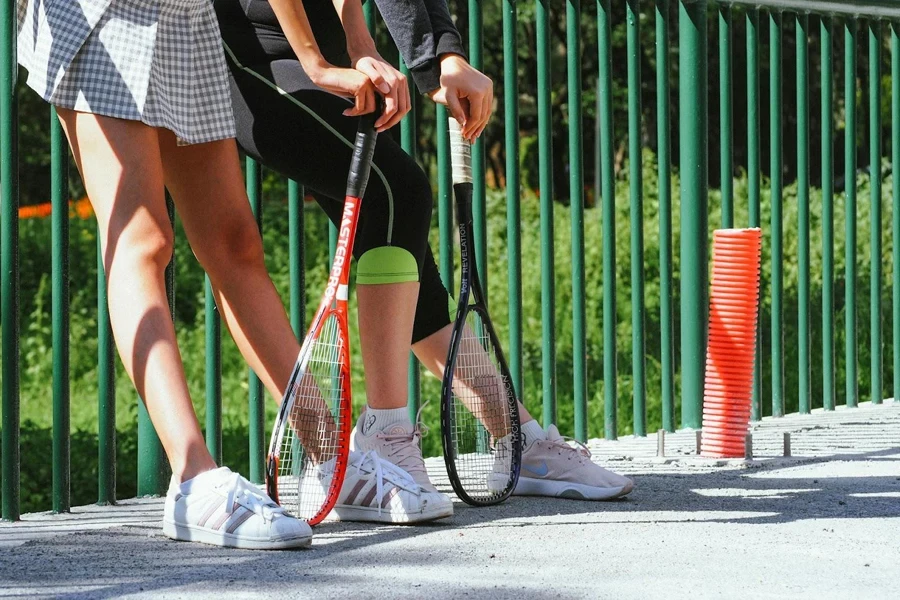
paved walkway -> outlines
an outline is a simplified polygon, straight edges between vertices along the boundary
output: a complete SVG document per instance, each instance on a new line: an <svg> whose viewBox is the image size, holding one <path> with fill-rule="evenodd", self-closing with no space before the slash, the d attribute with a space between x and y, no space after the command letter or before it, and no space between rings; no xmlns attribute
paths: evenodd
<svg viewBox="0 0 900 600"><path fill-rule="evenodd" d="M695 434L683 432L666 437L666 458L657 457L657 437L590 443L598 461L634 476L638 486L629 499L610 503L514 498L502 506L479 510L458 503L454 518L428 526L408 527L326 524L317 528L312 549L290 552L248 552L171 542L160 536L161 501L152 499L126 501L115 507L81 507L68 515L28 514L21 523L0 525L0 596L118 597L279 596L320 598L467 597L502 598L686 598L741 597L876 598L897 597L900 570L900 401L766 421L754 428L755 461L713 461L694 457ZM784 431L791 432L792 458L781 458Z"/></svg>

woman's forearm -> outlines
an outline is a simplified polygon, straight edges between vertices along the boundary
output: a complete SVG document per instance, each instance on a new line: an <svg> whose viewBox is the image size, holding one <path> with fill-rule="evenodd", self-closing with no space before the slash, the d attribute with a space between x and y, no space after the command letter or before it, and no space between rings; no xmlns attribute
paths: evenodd
<svg viewBox="0 0 900 600"><path fill-rule="evenodd" d="M360 0L331 0L334 6L343 26L346 36L348 53L354 62L362 56L371 56L377 54L376 46L366 25Z"/></svg>
<svg viewBox="0 0 900 600"><path fill-rule="evenodd" d="M270 4L293 50L304 69L310 76L329 65L322 55L311 28L305 9L301 0L270 0Z"/></svg>

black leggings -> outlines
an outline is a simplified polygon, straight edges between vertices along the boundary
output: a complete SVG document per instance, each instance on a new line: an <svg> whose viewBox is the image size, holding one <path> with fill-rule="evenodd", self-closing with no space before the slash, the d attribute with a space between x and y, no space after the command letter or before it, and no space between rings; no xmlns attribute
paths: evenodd
<svg viewBox="0 0 900 600"><path fill-rule="evenodd" d="M231 74L231 84L238 143L245 152L266 166L306 186L334 224L340 221L357 120L341 115L350 102L317 88L306 75L283 34L267 2L259 0L215 0ZM372 171L361 209L353 255L359 260L380 260L386 248L404 250L399 255L412 258L405 264L408 276L385 281L421 281L412 340L415 344L449 324L449 295L442 283L428 241L433 201L429 180L418 164L387 135L380 135L377 141ZM306 0L304 4L323 54L333 64L348 64L342 28L330 0ZM379 283L378 275L364 281L360 267L357 283Z"/></svg>

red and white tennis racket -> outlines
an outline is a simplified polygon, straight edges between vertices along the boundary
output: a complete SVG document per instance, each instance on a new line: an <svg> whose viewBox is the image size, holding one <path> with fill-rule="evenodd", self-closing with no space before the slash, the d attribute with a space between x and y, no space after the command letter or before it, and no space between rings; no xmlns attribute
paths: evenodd
<svg viewBox="0 0 900 600"><path fill-rule="evenodd" d="M354 241L361 202L368 179L377 135L374 124L381 112L379 103L376 112L361 117L349 172L344 206L333 263L323 297L302 346L283 399L272 435L267 465L267 490L270 497L295 516L315 525L324 519L335 504L343 482L348 459L352 412L348 323L348 282Z"/></svg>

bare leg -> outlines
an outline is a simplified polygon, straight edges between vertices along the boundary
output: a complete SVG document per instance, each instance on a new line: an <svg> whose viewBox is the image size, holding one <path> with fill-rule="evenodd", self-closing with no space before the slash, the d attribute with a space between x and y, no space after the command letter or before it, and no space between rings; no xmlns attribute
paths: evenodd
<svg viewBox="0 0 900 600"><path fill-rule="evenodd" d="M159 138L166 184L173 196L187 236L197 257L209 276L221 315L242 354L273 397L280 403L301 347L292 332L283 304L265 267L262 241L246 195L234 139L189 146L177 146L175 136L170 132L160 129ZM308 400L297 407L291 418L307 449L315 455L319 426L334 431L334 420L318 393L316 383L308 376L298 383Z"/></svg>
<svg viewBox="0 0 900 600"><path fill-rule="evenodd" d="M107 276L111 324L123 364L145 403L167 455L176 479L185 480L216 466L205 445L189 395L166 297L164 270L172 255L173 237L164 200L163 174L156 131L140 123L72 111L61 107L58 111L99 223L104 264Z"/></svg>
<svg viewBox="0 0 900 600"><path fill-rule="evenodd" d="M450 324L424 339L412 345L412 350L423 365L430 371L438 377L443 377L447 355L451 340L453 325ZM480 397L478 385L473 381L458 381L460 397ZM479 344L475 341L474 334L470 332L463 340L463 352L467 354L474 354L480 350ZM520 401L519 404L520 421L522 425L534 419ZM502 437L502 425L485 422L485 426L496 437ZM488 413L482 406L473 405L468 408L476 415L483 420ZM486 353L484 361L488 361ZM502 385L498 381L497 386Z"/></svg>
<svg viewBox="0 0 900 600"><path fill-rule="evenodd" d="M407 380L408 356L419 286L417 282L365 285L357 285L358 311L362 355L366 376L367 406L376 409L392 409L404 407L407 403Z"/></svg>

